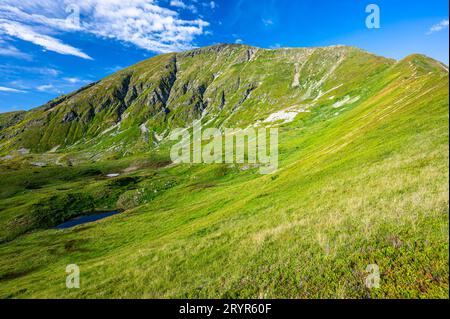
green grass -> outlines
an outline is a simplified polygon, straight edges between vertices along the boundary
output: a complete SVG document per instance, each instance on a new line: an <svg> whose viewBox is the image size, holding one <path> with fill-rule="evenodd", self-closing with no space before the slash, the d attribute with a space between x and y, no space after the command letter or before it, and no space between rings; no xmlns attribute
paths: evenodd
<svg viewBox="0 0 450 319"><path fill-rule="evenodd" d="M168 145L163 144L151 153L68 166L30 167L20 161L3 163L0 176L0 298L359 298L449 298L449 139L448 74L434 69L434 65L421 56L411 56L402 63L374 66L374 74L368 80L369 86L354 88L362 98L356 103L333 109L334 100L322 100L308 113L300 114L295 121L280 127L280 170L270 175L259 175L257 167L245 169L243 165L214 164L168 165ZM26 222L33 214L33 205L45 205L54 196L64 200L73 193L85 194L90 199L83 201L98 210L123 209L122 213L100 221L64 230L50 229L56 222L36 224ZM81 289L67 289L65 267L74 262L81 269ZM368 289L365 285L368 264L378 264L381 275L380 288ZM105 173L121 172L120 178L106 178ZM268 60L277 54L269 51L262 53ZM72 215L72 208L64 204L62 211L71 213L65 219ZM410 68L410 61L420 69Z"/></svg>

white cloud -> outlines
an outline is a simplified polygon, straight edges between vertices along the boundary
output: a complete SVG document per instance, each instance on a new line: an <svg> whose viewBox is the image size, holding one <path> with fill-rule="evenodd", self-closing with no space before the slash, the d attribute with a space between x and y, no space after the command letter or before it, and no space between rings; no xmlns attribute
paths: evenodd
<svg viewBox="0 0 450 319"><path fill-rule="evenodd" d="M449 20L447 19L445 19L432 26L427 33L427 35L429 35L433 33L438 32L444 29L449 27Z"/></svg>
<svg viewBox="0 0 450 319"><path fill-rule="evenodd" d="M6 43L4 47L0 47L0 56L9 56L20 59L28 60L32 60L32 56L26 53L22 52L15 47L11 45L6 45Z"/></svg>
<svg viewBox="0 0 450 319"><path fill-rule="evenodd" d="M21 75L25 73L30 74L36 74L41 75L46 77L50 76L54 77L59 75L60 71L52 68L42 67L33 67L14 65L5 64L1 64L0 67L0 73L4 76L8 74L11 75Z"/></svg>
<svg viewBox="0 0 450 319"><path fill-rule="evenodd" d="M239 38L235 40L236 45L237 44L239 44L243 43L243 40Z"/></svg>
<svg viewBox="0 0 450 319"><path fill-rule="evenodd" d="M41 85L35 88L38 90L41 91L47 91L55 89L53 88L55 87L51 84L47 84L49 85Z"/></svg>
<svg viewBox="0 0 450 319"><path fill-rule="evenodd" d="M46 74L52 76L56 76L60 74L60 71L55 69L49 68L35 68L31 71L33 71L40 74Z"/></svg>
<svg viewBox="0 0 450 319"><path fill-rule="evenodd" d="M215 10L214 9L216 8L217 4L213 1L212 0L209 4L211 9Z"/></svg>
<svg viewBox="0 0 450 319"><path fill-rule="evenodd" d="M80 82L80 79L76 78L64 78L67 82L72 83L76 83Z"/></svg>
<svg viewBox="0 0 450 319"><path fill-rule="evenodd" d="M185 10L189 10L193 12L193 13L197 13L197 8L193 5L189 5L180 0L171 0L170 2L170 6L175 7L177 7Z"/></svg>
<svg viewBox="0 0 450 319"><path fill-rule="evenodd" d="M170 2L170 6L184 8L186 8L186 4L183 2L179 0L171 0Z"/></svg>
<svg viewBox="0 0 450 319"><path fill-rule="evenodd" d="M158 53L162 53L185 50L192 48L195 37L204 34L209 23L200 18L185 20L179 17L179 13L171 9L161 7L156 0L47 0L43 1L19 0L1 0L5 3L0 8L0 21L5 25L0 29L0 33L6 33L13 37L38 44L58 53L75 55L84 58L91 58L78 49L63 43L55 38L55 34L71 32L82 32L105 38L131 43L141 48ZM66 22L67 13L64 8L72 4L80 8L81 18L79 26ZM182 9L181 4L194 13L197 11L194 6L179 0L171 0L172 7ZM11 25L25 31L26 37L20 32L11 27Z"/></svg>
<svg viewBox="0 0 450 319"><path fill-rule="evenodd" d="M35 32L32 27L16 22L0 19L0 31L2 31L9 36L33 43L42 47L48 50L65 55L71 55L80 57L80 58L92 60L92 58L78 49L69 45L63 43L57 39L46 35Z"/></svg>
<svg viewBox="0 0 450 319"><path fill-rule="evenodd" d="M24 93L24 91L22 90L20 90L12 88L0 86L0 92L4 92L19 93Z"/></svg>
<svg viewBox="0 0 450 319"><path fill-rule="evenodd" d="M72 84L87 83L92 82L88 80L79 79L81 78L71 77L67 77L63 79L67 82L68 82Z"/></svg>
<svg viewBox="0 0 450 319"><path fill-rule="evenodd" d="M264 19L263 17L262 21L265 26L269 26L274 24L274 22L270 19Z"/></svg>
<svg viewBox="0 0 450 319"><path fill-rule="evenodd" d="M0 19L20 21L30 24L45 25L45 26L57 29L71 31L81 30L80 26L73 23L73 19L70 19L70 12L65 11L66 6L62 7L64 12L60 19L54 17L50 18L42 14L35 13L34 14L32 10L30 13L23 11L19 8L16 0L3 0L7 2L0 11ZM44 7L39 7L38 9L34 9L40 12L44 12L46 11ZM13 3L17 3L14 5L8 5L8 2ZM23 9L29 11L30 7L24 7L27 9ZM41 4L49 5L45 1ZM54 15L54 13L50 11L49 15ZM53 9L57 12L59 10Z"/></svg>

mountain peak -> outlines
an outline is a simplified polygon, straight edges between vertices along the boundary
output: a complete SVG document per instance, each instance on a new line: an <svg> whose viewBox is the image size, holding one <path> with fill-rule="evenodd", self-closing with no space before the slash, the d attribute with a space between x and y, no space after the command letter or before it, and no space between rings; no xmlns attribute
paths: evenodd
<svg viewBox="0 0 450 319"><path fill-rule="evenodd" d="M343 45L311 48L282 48L275 50L264 49L241 44L229 44L223 43L179 53L162 54L136 64L76 91L53 100L43 106L20 115L8 115L1 119L0 151L5 153L23 147L38 152L47 151L59 145L62 149L84 141L91 141L90 147L97 148L97 143L111 146L121 136L121 145L111 148L118 152L138 148L148 148L155 145L144 142L154 138L150 136L141 137L140 126L145 125L147 134L162 136L174 127L187 126L194 120L201 118L218 127L243 127L270 118L271 114L289 109L291 115L295 112L306 112L319 104L341 106L351 101L358 101L369 83L368 79L395 65L392 60L374 55L357 48ZM428 72L442 72L443 66L436 61L420 55L412 55L397 65L395 76L410 74L416 70L409 65L419 65Z"/></svg>
<svg viewBox="0 0 450 319"><path fill-rule="evenodd" d="M423 54L414 53L407 56L398 62L399 65L408 65L424 72L446 72L448 75L448 66L441 62L434 59Z"/></svg>
<svg viewBox="0 0 450 319"><path fill-rule="evenodd" d="M231 49L242 48L253 48L258 49L260 48L249 46L250 45L231 43L218 43L220 44L216 44L208 46L201 47L186 51L180 52L180 54L186 54L186 55L202 53L207 52L218 52Z"/></svg>

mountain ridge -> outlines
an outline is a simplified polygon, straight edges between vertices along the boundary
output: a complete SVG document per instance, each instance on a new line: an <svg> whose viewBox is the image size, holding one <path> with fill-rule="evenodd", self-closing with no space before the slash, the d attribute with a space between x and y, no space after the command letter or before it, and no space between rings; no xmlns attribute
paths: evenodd
<svg viewBox="0 0 450 319"><path fill-rule="evenodd" d="M393 70L398 66L406 68L418 62L428 72L444 72L445 68L441 63L423 55L413 54L399 61L378 56L354 47L340 45L328 47L264 49L240 44L218 44L179 53L167 53L142 61L68 94L54 99L39 107L24 112L3 114L0 118L0 154L6 155L14 149L25 148L39 153L48 151L58 146L69 147L82 140L96 139L113 130L134 128L134 142L139 139L139 127L145 127L156 135L167 134L168 130L177 126L186 126L195 119L203 118L212 125L250 125L256 122L260 123L272 113L300 104L300 109L305 111L312 106L320 104L331 92L338 93L330 103L345 103L358 99L361 87L369 80L381 72ZM138 149L146 148L141 142Z"/></svg>

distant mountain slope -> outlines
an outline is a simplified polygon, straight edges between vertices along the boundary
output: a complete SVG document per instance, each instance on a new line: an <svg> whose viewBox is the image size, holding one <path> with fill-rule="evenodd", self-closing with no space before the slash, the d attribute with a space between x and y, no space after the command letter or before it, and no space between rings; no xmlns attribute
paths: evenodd
<svg viewBox="0 0 450 319"><path fill-rule="evenodd" d="M274 121L283 117L287 111L291 114L307 112L312 108L324 105L338 107L368 100L391 81L403 81L410 76L414 82L418 77L438 78L449 77L445 67L438 62L417 54L399 62L373 55L353 47L339 46L319 48L267 50L243 45L216 45L187 52L160 55L130 67L68 95L57 98L40 107L24 113L4 114L0 120L0 154L23 148L42 153L56 147L64 148L80 142L80 149L94 147L98 153L112 148L121 155L147 149L154 144L146 142L153 139L155 144L167 135L170 128L189 126L194 119L203 118L203 122L212 126L243 127L257 123Z"/></svg>

